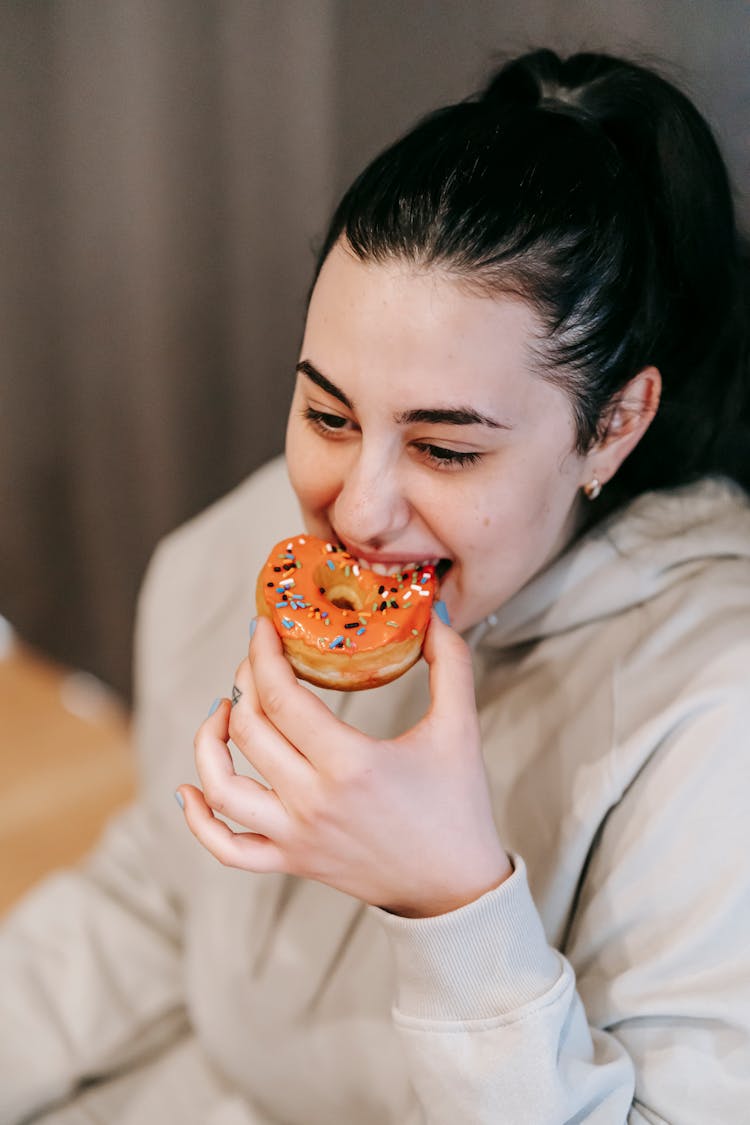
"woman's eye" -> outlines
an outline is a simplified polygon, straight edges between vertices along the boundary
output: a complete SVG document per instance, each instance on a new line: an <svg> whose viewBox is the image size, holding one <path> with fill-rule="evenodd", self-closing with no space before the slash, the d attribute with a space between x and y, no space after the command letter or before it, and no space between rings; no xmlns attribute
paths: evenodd
<svg viewBox="0 0 750 1125"><path fill-rule="evenodd" d="M342 416L320 411L311 407L307 407L303 412L303 416L314 428L323 433L330 433L336 431L341 431L347 424L348 420Z"/></svg>
<svg viewBox="0 0 750 1125"><path fill-rule="evenodd" d="M453 450L427 442L413 442L412 446L431 467L441 470L457 469L477 464L481 459L481 454L474 451ZM324 436L343 435L350 429L357 429L356 424L346 417L324 411L308 406L302 412L303 419L317 432Z"/></svg>
<svg viewBox="0 0 750 1125"><path fill-rule="evenodd" d="M439 469L446 469L463 467L473 465L479 462L482 454L474 451L461 451L449 449L429 443L416 442L415 446L425 457L428 462Z"/></svg>

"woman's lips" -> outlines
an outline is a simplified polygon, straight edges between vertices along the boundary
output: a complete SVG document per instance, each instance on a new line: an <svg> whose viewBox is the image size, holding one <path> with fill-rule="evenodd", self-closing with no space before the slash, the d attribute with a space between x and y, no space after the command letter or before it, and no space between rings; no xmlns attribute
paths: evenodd
<svg viewBox="0 0 750 1125"><path fill-rule="evenodd" d="M452 560L438 556L427 556L406 558L402 556L379 554L368 555L334 534L331 539L336 542L356 560L361 568L372 571L382 577L387 577L428 566L434 567L439 580L448 572L452 564Z"/></svg>
<svg viewBox="0 0 750 1125"><path fill-rule="evenodd" d="M396 561L370 560L358 556L358 562L360 566L382 576L393 576L397 574L429 566L437 567L440 560L436 558L429 558L416 561L400 559Z"/></svg>
<svg viewBox="0 0 750 1125"><path fill-rule="evenodd" d="M416 560L412 559L408 560L400 559L396 560L370 559L363 556L354 555L360 567L371 571L382 577L391 577L398 574L430 566L434 568L439 581L443 579L453 565L452 560L447 558L432 557Z"/></svg>

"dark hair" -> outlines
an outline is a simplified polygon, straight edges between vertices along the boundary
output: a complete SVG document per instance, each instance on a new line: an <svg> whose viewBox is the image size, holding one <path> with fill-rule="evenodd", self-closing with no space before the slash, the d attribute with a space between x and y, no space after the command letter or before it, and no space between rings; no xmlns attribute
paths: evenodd
<svg viewBox="0 0 750 1125"><path fill-rule="evenodd" d="M586 452L606 428L607 409L628 381L650 363L659 368L663 382L661 406L650 428L596 504L600 514L644 490L671 487L713 472L731 475L750 491L746 285L727 172L709 126L688 98L653 70L603 54L580 53L563 61L551 50L539 50L504 64L481 94L434 112L372 162L347 191L336 210L318 260L318 271L339 237L363 260L405 259L419 265L438 266L487 293L515 293L530 301L541 316L546 337L539 348L543 376L566 389L573 407L579 452Z"/></svg>

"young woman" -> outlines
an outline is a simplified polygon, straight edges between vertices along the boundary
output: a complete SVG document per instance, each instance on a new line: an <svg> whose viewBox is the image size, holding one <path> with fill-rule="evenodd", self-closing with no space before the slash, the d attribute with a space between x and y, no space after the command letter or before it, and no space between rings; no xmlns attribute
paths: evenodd
<svg viewBox="0 0 750 1125"><path fill-rule="evenodd" d="M284 464L275 463L160 547L143 594L138 653L143 794L82 870L48 883L14 913L2 941L9 968L0 1003L15 1032L1 1067L5 1120L21 1120L56 1098L69 1100L53 1121L264 1123L369 1123L744 1122L750 1097L750 744L750 531L746 317L739 250L726 174L708 127L688 100L654 73L603 55L558 56L542 50L504 66L481 97L436 112L366 168L339 205L321 253L300 354ZM261 619L240 668L257 571L273 543L305 527L388 574L425 559L440 564L442 609L429 626L423 663L386 688L350 695L313 691L295 680L271 625ZM227 689L194 738L199 787L185 782L198 701ZM164 804L174 786L200 849Z"/></svg>

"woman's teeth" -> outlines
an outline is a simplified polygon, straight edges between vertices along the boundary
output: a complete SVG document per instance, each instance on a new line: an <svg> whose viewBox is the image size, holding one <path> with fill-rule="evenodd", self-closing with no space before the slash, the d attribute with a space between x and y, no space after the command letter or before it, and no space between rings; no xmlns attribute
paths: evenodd
<svg viewBox="0 0 750 1125"><path fill-rule="evenodd" d="M368 562L362 559L358 560L359 564L363 569L367 569L381 576L393 576L397 574L427 566L437 566L440 560L433 558L420 561L406 561L396 564L386 564L375 562Z"/></svg>

